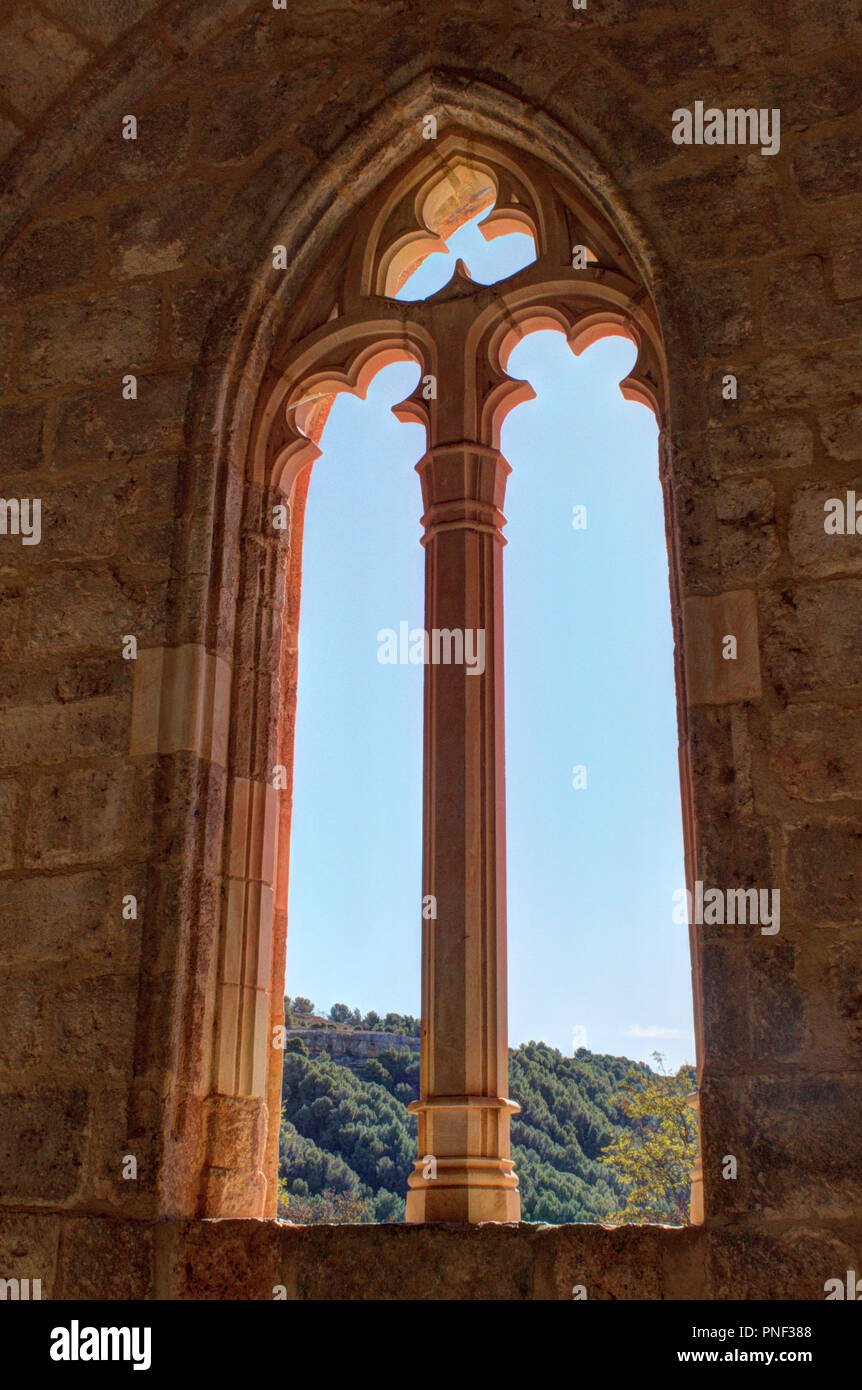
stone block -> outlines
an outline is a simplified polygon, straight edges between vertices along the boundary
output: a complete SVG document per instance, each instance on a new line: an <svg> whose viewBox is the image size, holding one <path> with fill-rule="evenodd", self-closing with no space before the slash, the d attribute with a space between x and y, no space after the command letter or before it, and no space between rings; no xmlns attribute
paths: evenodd
<svg viewBox="0 0 862 1390"><path fill-rule="evenodd" d="M862 476L846 484L806 485L793 495L788 526L788 546L796 571L801 575L824 577L836 574L862 573L862 532L846 534L827 532L824 524L834 512L831 504L837 499L844 509L842 517L847 528L862 522L862 514L847 508L847 494L851 489L862 504Z"/></svg>
<svg viewBox="0 0 862 1390"><path fill-rule="evenodd" d="M800 585L763 591L759 596L764 664L774 687L787 695L830 688L837 690L862 685L862 579L837 579L828 583Z"/></svg>
<svg viewBox="0 0 862 1390"><path fill-rule="evenodd" d="M862 342L854 339L848 341L814 345L792 352L788 351L758 360L747 369L744 378L744 387L751 409L759 411L795 411L804 403L810 408L813 404L835 400L858 399L862 396ZM835 314L841 311L836 305Z"/></svg>
<svg viewBox="0 0 862 1390"><path fill-rule="evenodd" d="M785 866L786 897L785 910L795 920L811 926L862 922L862 827L850 820L821 823L812 822L790 828L786 833Z"/></svg>
<svg viewBox="0 0 862 1390"><path fill-rule="evenodd" d="M655 186L649 196L656 216L672 235L689 263L719 259L729 261L774 252L786 237L778 190L772 179L768 181L738 166L728 165L705 172L676 178ZM666 139L670 156L678 153L670 138L671 125L668 112Z"/></svg>
<svg viewBox="0 0 862 1390"><path fill-rule="evenodd" d="M0 942L0 963L4 965L39 962L45 969L54 964L100 959L107 968L122 969L137 960L140 932L146 909L145 877L140 866L128 866L109 874L91 871L14 880L0 878L0 919L4 923ZM134 894L138 903L138 919L129 921L122 919L122 900L125 894Z"/></svg>
<svg viewBox="0 0 862 1390"><path fill-rule="evenodd" d="M55 1086L0 1094L0 1189L6 1202L43 1203L71 1198L77 1192L80 1183L88 1128L87 1096L82 1088Z"/></svg>
<svg viewBox="0 0 862 1390"><path fill-rule="evenodd" d="M858 193L862 187L862 152L856 130L845 130L824 135L816 134L799 142L795 147L792 158L792 166L802 198L817 202Z"/></svg>
<svg viewBox="0 0 862 1390"><path fill-rule="evenodd" d="M153 1248L154 1236L153 1228L145 1222L114 1220L101 1217L76 1217L65 1222L58 1272L58 1296L63 1299L79 1300L104 1299L126 1302L152 1298L154 1294Z"/></svg>
<svg viewBox="0 0 862 1390"><path fill-rule="evenodd" d="M683 626L685 639L687 695L689 704L726 704L760 699L761 691L757 603L756 595L747 589L710 596L691 595L684 602ZM725 639L735 638L735 656L726 660L722 653L734 650Z"/></svg>
<svg viewBox="0 0 862 1390"><path fill-rule="evenodd" d="M25 407L6 405L0 407L0 475L3 479L4 495L9 496L9 480L12 475L32 472L42 465L42 434L44 411L41 406Z"/></svg>
<svg viewBox="0 0 862 1390"><path fill-rule="evenodd" d="M862 744L858 738L859 712L856 705L824 704L819 702L788 706L773 713L770 730L769 765L787 792L803 801L826 802L862 796Z"/></svg>
<svg viewBox="0 0 862 1390"><path fill-rule="evenodd" d="M106 137L80 172L72 178L63 190L64 198L74 199L87 198L109 192L128 193L129 187L147 181L173 179L187 162L191 144L191 104L188 95L172 95L138 114L137 140L124 140L118 124Z"/></svg>
<svg viewBox="0 0 862 1390"><path fill-rule="evenodd" d="M822 258L812 256L788 262L778 261L773 264L765 289L761 320L765 344L772 348L788 348L828 339L857 338L862 327L862 304L842 305L835 304L826 280Z"/></svg>
<svg viewBox="0 0 862 1390"><path fill-rule="evenodd" d="M133 768L115 763L111 767L63 769L33 779L30 788L29 813L26 833L25 862L32 867L58 867L102 859L114 860L139 853L145 844L148 830L146 783L137 777Z"/></svg>
<svg viewBox="0 0 862 1390"><path fill-rule="evenodd" d="M0 303L17 303L32 296L54 293L91 279L97 267L96 224L92 218L84 217L69 221L44 223L28 231L0 260Z"/></svg>
<svg viewBox="0 0 862 1390"><path fill-rule="evenodd" d="M0 784L0 870L10 869L14 863L15 851L15 840L19 794L17 783L12 779L1 779Z"/></svg>
<svg viewBox="0 0 862 1390"><path fill-rule="evenodd" d="M844 461L854 461L862 459L862 404L841 409L822 412L820 416L820 434L827 452L832 457Z"/></svg>
<svg viewBox="0 0 862 1390"><path fill-rule="evenodd" d="M746 1077L737 1071L725 1075L705 1074L701 1089L701 1119L707 1213L715 1220L744 1217L757 1220L836 1221L853 1217L858 1212L862 1185L862 1132L857 1122L862 1086L858 1074L825 1070L819 1074ZM721 1177L724 1156L737 1158L737 1179Z"/></svg>
<svg viewBox="0 0 862 1390"><path fill-rule="evenodd" d="M858 1266L859 1262L853 1247L828 1229L818 1230L808 1225L801 1225L775 1236L762 1231L712 1230L706 1235L710 1298L724 1300L767 1300L773 1302L791 1302L823 1299L825 1281L840 1270L842 1277L847 1268Z"/></svg>
<svg viewBox="0 0 862 1390"><path fill-rule="evenodd" d="M156 191L150 189L112 204L108 220L108 247L114 272L120 277L160 275L180 268L188 258L192 248L202 235L204 224L199 210L212 204L213 192L209 185L199 181L190 182Z"/></svg>
<svg viewBox="0 0 862 1390"><path fill-rule="evenodd" d="M142 455L178 449L182 442L183 421L190 382L188 372L140 376L137 383L137 400L123 399L120 377L108 390L73 397L61 407L57 421L54 454L55 465L62 470L96 465L103 471L108 464L112 469Z"/></svg>
<svg viewBox="0 0 862 1390"><path fill-rule="evenodd" d="M718 487L715 496L715 506L718 523L718 543L722 578L727 585L756 579L775 567L780 556L780 548L775 521L775 495L772 485L761 478Z"/></svg>
<svg viewBox="0 0 862 1390"><path fill-rule="evenodd" d="M39 657L49 652L54 660L74 656L83 648L121 653L125 634L135 635L140 650L160 640L165 617L166 585L147 575L137 578L114 567L109 571L83 571L70 567L41 575L30 584L30 651Z"/></svg>
<svg viewBox="0 0 862 1390"><path fill-rule="evenodd" d="M60 384L97 381L113 373L120 389L120 375L148 366L155 356L159 330L160 302L158 290L147 286L127 288L122 294L58 303L52 309L50 326L46 324L43 308L31 309L28 314L22 341L21 366L23 377L29 387L44 388Z"/></svg>
<svg viewBox="0 0 862 1390"><path fill-rule="evenodd" d="M174 1225L160 1234L159 1245L166 1281L163 1297L198 1300L204 1299L273 1300L276 1286L284 1283L281 1266L285 1229L279 1222L225 1219Z"/></svg>
<svg viewBox="0 0 862 1390"><path fill-rule="evenodd" d="M53 1215L4 1212L0 1209L0 1277L28 1279L32 1290L34 1280L41 1281L41 1298L45 1301L56 1296L56 1273L61 1219Z"/></svg>
<svg viewBox="0 0 862 1390"><path fill-rule="evenodd" d="M64 0L63 11L64 17L91 38L102 44L109 45L122 33L138 22L141 18L157 6L158 0Z"/></svg>
<svg viewBox="0 0 862 1390"><path fill-rule="evenodd" d="M91 57L88 51L69 31L54 24L32 4L25 2L15 7L0 34L0 95L29 121L34 121Z"/></svg>

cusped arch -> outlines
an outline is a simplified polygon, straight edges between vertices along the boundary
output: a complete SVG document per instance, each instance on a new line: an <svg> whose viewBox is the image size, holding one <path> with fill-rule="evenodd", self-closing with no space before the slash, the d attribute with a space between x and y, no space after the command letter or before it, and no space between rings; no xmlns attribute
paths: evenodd
<svg viewBox="0 0 862 1390"><path fill-rule="evenodd" d="M225 501L241 476L246 482L242 524L221 529L225 551L247 545L249 560L222 558L221 574L241 573L240 584L215 594L214 616L234 634L229 712L231 762L223 857L223 911L211 1044L212 1094L200 1208L206 1215L274 1214L281 1069L271 1038L280 1021L284 958L298 621L304 501L327 406L339 390L360 391L386 361L412 359L420 365L420 385L394 413L425 425L430 453L419 468L426 491L428 457L469 443L476 477L494 467L504 413L532 390L505 374L513 341L543 325L559 327L577 353L604 333L623 333L637 343L638 359L621 389L652 407L664 426L667 414L667 372L645 241L621 236L600 191L589 188L596 164L575 138L544 120L527 129L513 99L476 83L469 95L427 76L384 107L351 146L290 203L278 223L289 270L274 274L266 247L238 325L235 317L227 368L211 383L201 424L212 451L213 480ZM448 166L492 175L496 201L485 234L528 228L536 241L536 261L503 285L479 286L459 275L430 300L407 304L390 298L405 263L404 246L427 250L464 213L438 190ZM223 1181L226 1134L258 1125L259 1145L247 1144L234 1182ZM474 504L470 522L496 534L502 521L492 479L487 498ZM460 356L440 352L448 324L469 318ZM434 534L455 523L433 498L424 519ZM421 134L429 109L438 116L439 136L432 150ZM592 258L582 270L571 266L573 244L589 245ZM287 511L287 523L274 534L270 518L275 510ZM353 181L350 204L337 193L338 182ZM273 796L271 768L280 768L284 779ZM427 376L437 379L437 395L421 390ZM484 186L473 180L471 207Z"/></svg>

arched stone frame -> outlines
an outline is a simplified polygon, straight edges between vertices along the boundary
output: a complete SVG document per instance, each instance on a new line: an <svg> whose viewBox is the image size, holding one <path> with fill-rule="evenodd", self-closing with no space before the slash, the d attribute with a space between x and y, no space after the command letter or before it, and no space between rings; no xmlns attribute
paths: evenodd
<svg viewBox="0 0 862 1390"><path fill-rule="evenodd" d="M229 367L211 387L199 433L205 455L199 479L220 491L215 530L221 561L210 584L209 646L233 649L229 681L205 680L196 699L210 711L203 724L229 728L224 849L212 848L203 873L218 871L224 879L218 929L203 969L188 952L176 996L178 1045L197 1065L180 1078L168 1106L174 1118L164 1157L163 1205L210 1215L274 1215L275 1195L265 1176L276 1168L281 1056L269 1043L281 1019L287 884L290 790L273 795L271 768L291 765L302 522L308 474L324 419L302 421L309 434L291 428L284 407L332 384L361 391L364 373L376 371L383 353L413 356L433 373L436 362L426 316L468 294L487 301L474 323L468 359L475 363L473 443L496 451L504 412L530 391L505 377L505 356L518 335L536 326L560 327L578 351L606 331L625 331L639 343L639 360L623 388L654 406L662 427L662 470L670 539L673 535L673 502L666 460L667 381L657 317L650 295L651 268L637 237L622 240L602 207L608 189L587 151L545 119L486 89L460 90L424 80L389 108L346 156L341 179L352 200L333 188L332 171L324 171L300 219L301 198L284 220L298 238L326 203L310 245L287 251L293 275L262 272L238 330ZM385 258L400 234L392 222L445 153L446 142L466 160L492 160L498 170L528 167L540 258L500 291L457 280L430 305L401 305L362 290L390 273ZM684 673L678 601L674 607L688 870L692 859L691 798L686 793ZM433 440L434 416L417 394L396 412L424 422ZM570 270L571 246L587 243L599 261L580 273ZM211 786L201 792L210 809L195 816L195 829L219 821L218 797ZM435 112L442 130L435 150L421 140L422 118ZM502 231L507 217L523 225L525 202L506 208L505 196L493 214ZM271 528L272 507L288 500L291 526L285 534ZM200 1116L194 1144L182 1143L188 1115ZM270 238L290 244L287 232Z"/></svg>

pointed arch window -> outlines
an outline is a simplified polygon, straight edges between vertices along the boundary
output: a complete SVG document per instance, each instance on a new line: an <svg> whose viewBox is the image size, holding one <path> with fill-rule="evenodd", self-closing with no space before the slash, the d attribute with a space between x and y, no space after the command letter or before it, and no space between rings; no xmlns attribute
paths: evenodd
<svg viewBox="0 0 862 1390"><path fill-rule="evenodd" d="M394 410L398 418L423 424L428 446L419 463L426 581L425 629L430 634L482 634L484 665L432 660L425 666L422 901L434 907L422 915L422 1042L417 1161L409 1182L408 1221L511 1221L520 1218L518 1187L510 1156L507 1063L502 593L506 482L510 469L500 450L500 429L509 409L534 395L531 387L506 372L510 355L523 336L542 328L562 332L576 355L603 336L622 335L635 342L637 359L621 386L624 397L650 405L663 427L668 396L658 315L634 261L603 212L580 190L521 153L453 130L412 162L356 217L349 242L331 252L273 357L273 372L258 411L252 458L255 483L283 495L291 516L291 562L298 566L305 491L331 401L342 391L362 392L382 366L405 359L420 364L416 390ZM525 231L536 245L534 261L490 287L473 281L460 262L448 284L425 300L409 300L403 292L410 276L464 222L491 207L480 229L486 238ZM288 852L290 786L280 791L279 845ZM281 763L291 767L292 715L283 717Z"/></svg>

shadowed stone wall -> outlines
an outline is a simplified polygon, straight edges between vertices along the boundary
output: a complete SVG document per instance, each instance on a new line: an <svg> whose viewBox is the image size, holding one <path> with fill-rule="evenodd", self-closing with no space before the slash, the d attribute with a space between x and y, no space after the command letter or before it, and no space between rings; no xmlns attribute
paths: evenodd
<svg viewBox="0 0 862 1390"><path fill-rule="evenodd" d="M821 1296L824 1279L862 1266L862 735L862 536L826 534L823 501L862 491L862 123L859 112L862 17L851 0L693 0L685 6L594 0L581 12L562 0L491 0L481 6L409 0L291 0L286 12L249 0L27 0L0 11L0 496L41 499L41 543L0 536L0 1276L43 1277L46 1293L268 1296L279 1281L296 1296L352 1296L349 1250L385 1270L389 1294L463 1297L477 1269L495 1297L567 1296L581 1273L592 1297ZM265 1176L265 1107L254 1080L224 1103L211 1092L220 906L231 864L223 845L226 801L277 762L273 711L264 705L252 742L218 734L229 689L278 680L284 595L264 607L269 656L248 664L237 606L291 556L248 519L271 503L247 481L233 454L266 360L276 299L284 316L354 210L418 143L424 111L499 134L583 174L645 270L661 315L671 381L670 427L663 449L678 613L692 679L683 760L692 775L690 870L708 886L781 889L781 933L707 924L696 937L706 1227L692 1232L291 1230L268 1223L195 1223L219 1183L239 1216L253 1209ZM781 110L781 150L672 143L672 111L696 103ZM165 658L124 659L129 634L141 653L175 652L162 705L140 674ZM715 663L715 644L730 629L741 639L733 677ZM273 242L288 246L287 271L272 269ZM737 1180L721 1179L723 1156L738 1158ZM121 137L126 115L137 118L137 140ZM137 1180L122 1177L125 1155L137 1159Z"/></svg>

